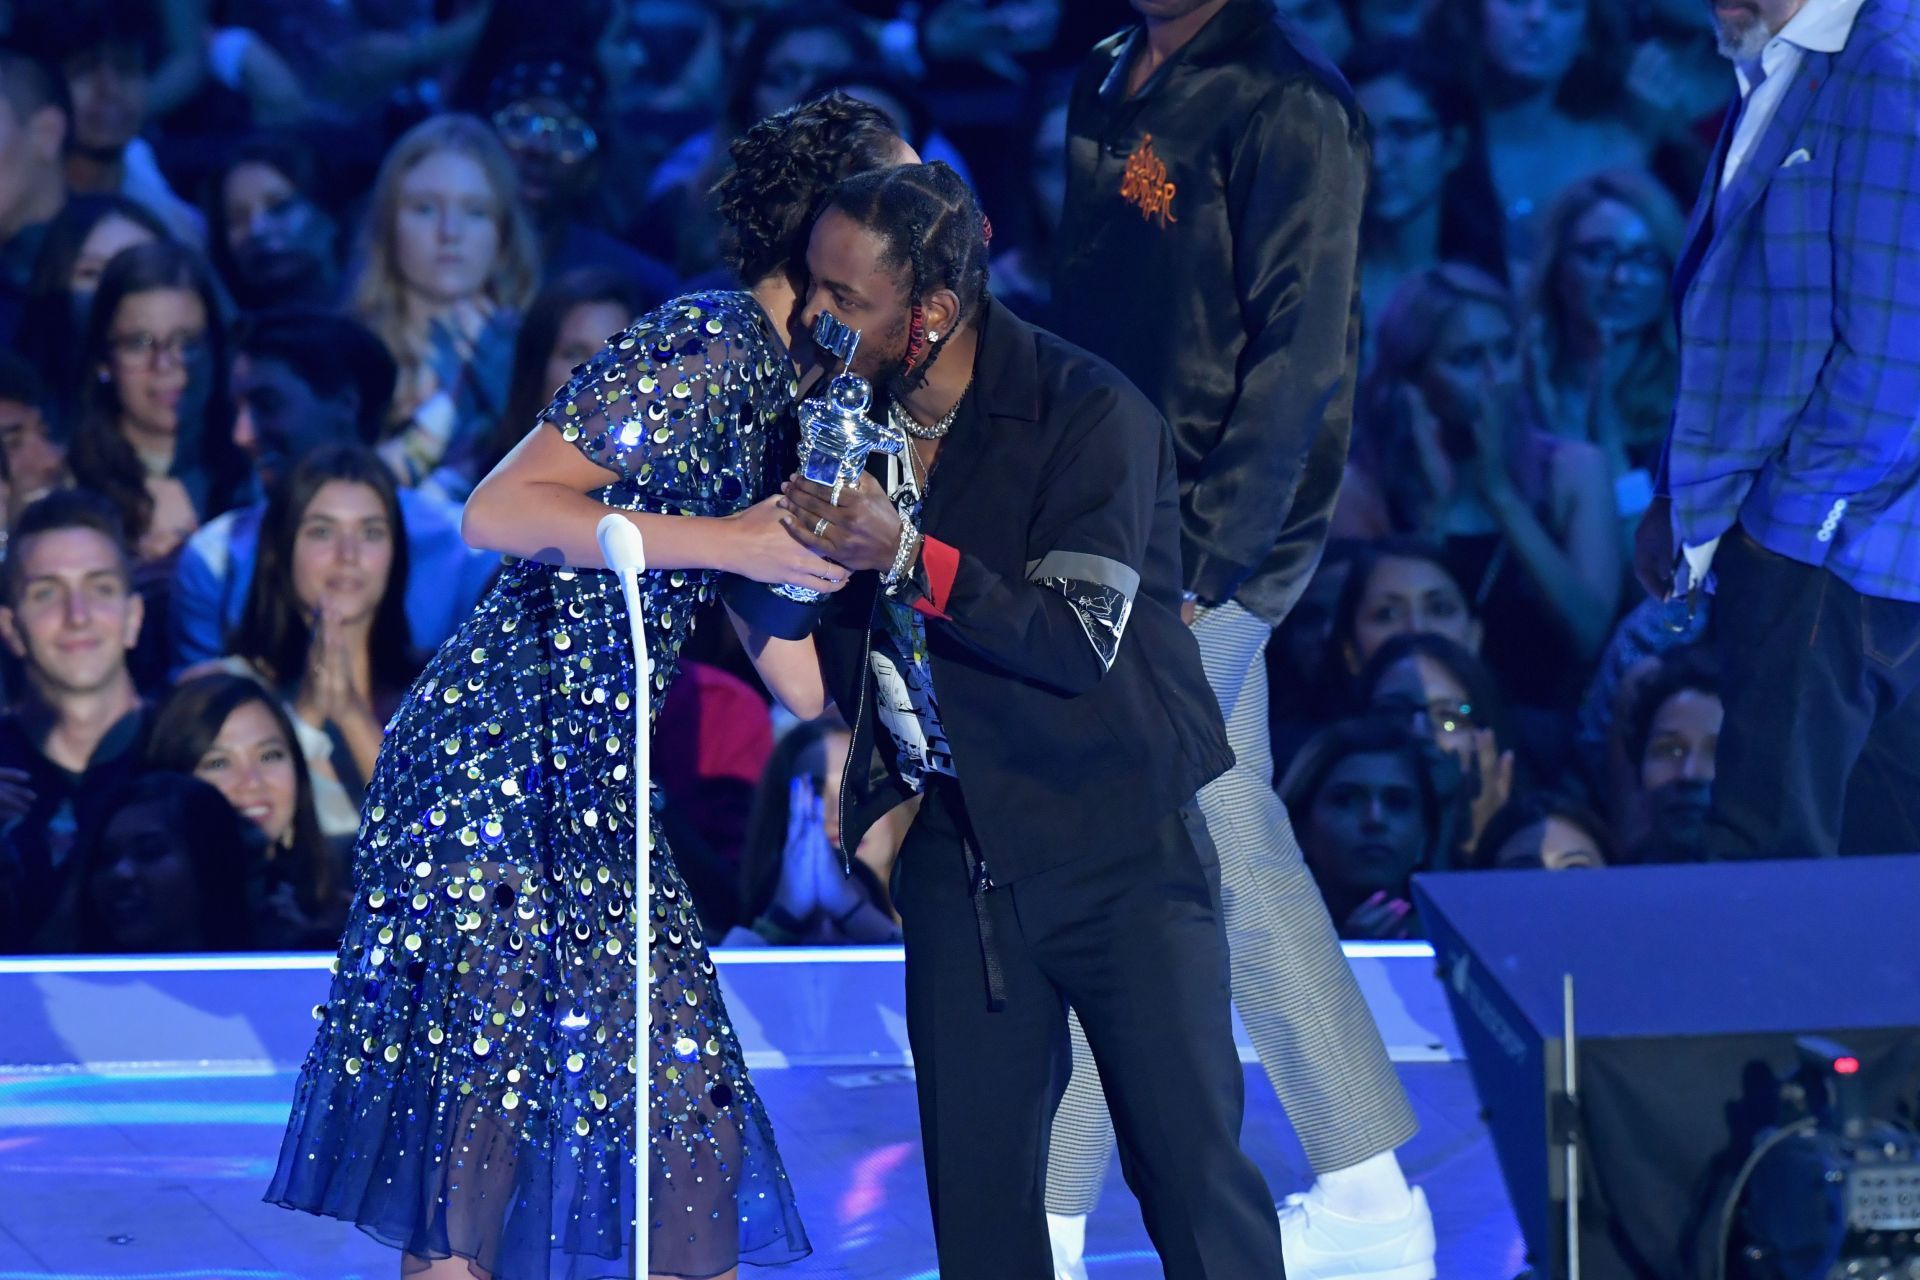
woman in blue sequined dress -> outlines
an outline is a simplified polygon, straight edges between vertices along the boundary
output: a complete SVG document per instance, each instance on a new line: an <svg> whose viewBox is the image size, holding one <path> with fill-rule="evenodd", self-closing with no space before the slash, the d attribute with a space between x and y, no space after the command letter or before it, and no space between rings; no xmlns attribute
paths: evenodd
<svg viewBox="0 0 1920 1280"><path fill-rule="evenodd" d="M683 297L640 320L578 371L530 433L473 494L463 526L470 541L514 558L468 622L438 651L393 718L366 799L355 855L355 899L317 1039L302 1072L269 1201L350 1221L405 1253L402 1275L505 1280L586 1280L632 1276L635 991L633 701L643 687L656 715L696 613L714 597L717 569L831 589L845 573L789 538L768 496L794 461L787 431L801 373L791 354L810 210L816 196L848 173L914 159L877 111L836 96L761 122L734 148L736 170L720 189L736 265L753 290ZM648 1259L656 1276L730 1276L738 1262L791 1262L809 1249L769 1124L731 1029L697 918L655 823L649 930L653 1026L639 1069L650 1071ZM637 685L622 591L602 564L594 530L609 507L627 512L645 538L649 677Z"/></svg>

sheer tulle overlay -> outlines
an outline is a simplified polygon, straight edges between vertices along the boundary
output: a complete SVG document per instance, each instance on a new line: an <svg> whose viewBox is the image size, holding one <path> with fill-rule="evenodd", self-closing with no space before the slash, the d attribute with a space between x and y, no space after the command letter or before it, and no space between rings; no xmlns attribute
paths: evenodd
<svg viewBox="0 0 1920 1280"><path fill-rule="evenodd" d="M685 884L655 831L647 925L652 1023L643 1059L635 1060L635 675L625 604L612 574L512 563L466 625L435 655L394 718L368 793L356 850L356 897L268 1200L343 1219L420 1258L466 1257L496 1280L631 1277L635 1069L649 1071L655 1089L647 1129L649 1269L657 1274L710 1278L742 1262L783 1263L809 1251L767 1117L749 1078ZM792 371L760 312L745 294L683 299L640 321L574 375L544 419L620 479L597 495L614 506L678 514L729 515L761 495L783 452L779 432L793 401ZM645 577L650 714L656 714L697 611L714 596L712 574L673 571Z"/></svg>

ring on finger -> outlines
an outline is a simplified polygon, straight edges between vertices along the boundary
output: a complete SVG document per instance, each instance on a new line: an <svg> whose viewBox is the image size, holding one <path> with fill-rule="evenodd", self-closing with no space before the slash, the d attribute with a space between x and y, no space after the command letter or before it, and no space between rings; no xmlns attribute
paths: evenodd
<svg viewBox="0 0 1920 1280"><path fill-rule="evenodd" d="M813 527L813 536L818 537L823 536L828 528L830 523L827 518L823 517L818 519Z"/></svg>

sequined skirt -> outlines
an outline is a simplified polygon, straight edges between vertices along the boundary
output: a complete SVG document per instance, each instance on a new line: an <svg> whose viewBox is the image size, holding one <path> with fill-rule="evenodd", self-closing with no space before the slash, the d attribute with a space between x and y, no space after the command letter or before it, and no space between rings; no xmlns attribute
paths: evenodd
<svg viewBox="0 0 1920 1280"><path fill-rule="evenodd" d="M269 1202L351 1221L382 1241L422 1258L464 1257L497 1280L580 1280L632 1276L635 1066L654 1084L647 1133L649 1268L654 1274L711 1278L738 1264L792 1262L809 1250L767 1117L749 1079L695 911L654 823L649 937L652 1021L644 1059L636 1065L633 892L632 667L622 620L593 584L543 582L537 573L506 580L465 629L440 651L395 718L370 790L356 858L356 897L314 1047L300 1077ZM671 655L653 655L661 689Z"/></svg>

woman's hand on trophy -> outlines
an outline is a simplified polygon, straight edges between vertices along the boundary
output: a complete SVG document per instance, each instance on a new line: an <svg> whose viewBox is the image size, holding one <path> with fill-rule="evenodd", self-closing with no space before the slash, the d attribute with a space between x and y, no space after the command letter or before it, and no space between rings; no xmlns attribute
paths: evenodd
<svg viewBox="0 0 1920 1280"><path fill-rule="evenodd" d="M852 571L889 569L900 547L901 518L875 478L863 472L857 484L842 489L837 506L831 501L832 491L795 473L782 487L781 503L789 515L786 528L793 538L812 552Z"/></svg>
<svg viewBox="0 0 1920 1280"><path fill-rule="evenodd" d="M842 588L850 575L847 570L788 535L792 518L787 514L781 497L770 497L727 519L733 542L725 570L764 584L803 586L826 594Z"/></svg>

